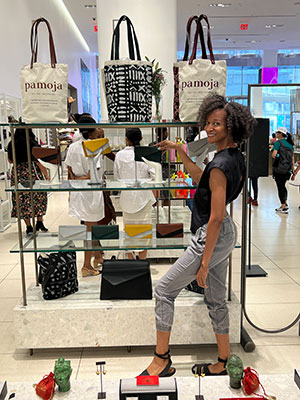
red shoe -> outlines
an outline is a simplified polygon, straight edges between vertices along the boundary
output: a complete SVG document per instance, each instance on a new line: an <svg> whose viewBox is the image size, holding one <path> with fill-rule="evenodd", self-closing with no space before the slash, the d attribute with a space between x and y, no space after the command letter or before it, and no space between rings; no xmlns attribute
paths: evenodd
<svg viewBox="0 0 300 400"><path fill-rule="evenodd" d="M258 206L258 201L256 200L252 200L251 204L254 206Z"/></svg>
<svg viewBox="0 0 300 400"><path fill-rule="evenodd" d="M254 200L253 201L252 197L248 197L247 204L249 204L253 202Z"/></svg>

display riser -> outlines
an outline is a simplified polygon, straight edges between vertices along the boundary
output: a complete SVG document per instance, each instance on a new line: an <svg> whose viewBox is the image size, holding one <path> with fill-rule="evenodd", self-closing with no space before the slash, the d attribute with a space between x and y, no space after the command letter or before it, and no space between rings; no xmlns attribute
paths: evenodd
<svg viewBox="0 0 300 400"><path fill-rule="evenodd" d="M41 288L31 285L27 291L28 306L17 305L14 310L14 327L16 348L34 349L43 348L70 348L83 347L155 345L154 300L106 301L99 301L99 290L100 286L98 278L93 277L81 283L78 292L63 299L48 301L43 300L41 293ZM205 304L202 296L183 290L176 300L174 322L171 338L171 344L185 345L190 344L210 344L215 343L215 338ZM240 343L240 324L241 306L233 293L232 301L228 303L230 314L230 343Z"/></svg>
<svg viewBox="0 0 300 400"><path fill-rule="evenodd" d="M293 375L260 375L259 378L267 393L276 396L276 400L299 400L299 390L293 381ZM71 377L71 390L66 393L59 393L56 388L54 399L59 398L66 400L82 399L87 400L95 400L100 389L99 378L91 370L90 377L86 380L75 380L74 373ZM217 400L220 398L235 398L239 397L247 399L241 389L230 389L228 376L213 377L203 377L201 384L201 392L206 400ZM198 392L198 380L191 376L187 377L177 376L179 374L175 375L177 383L179 400L192 400ZM28 400L39 399L34 394L34 389L31 382L8 382L8 391L16 393L16 399ZM116 376L112 378L112 371L108 369L108 373L110 373L110 377L105 376L103 379L103 387L107 395L107 400L119 400L119 381L122 376ZM263 395L261 387L257 392ZM143 366L137 364L137 368Z"/></svg>

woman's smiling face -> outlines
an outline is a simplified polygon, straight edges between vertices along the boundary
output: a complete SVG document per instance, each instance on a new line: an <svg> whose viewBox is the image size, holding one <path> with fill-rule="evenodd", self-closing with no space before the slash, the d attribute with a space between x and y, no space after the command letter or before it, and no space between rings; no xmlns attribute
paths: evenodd
<svg viewBox="0 0 300 400"><path fill-rule="evenodd" d="M206 122L205 129L208 136L208 142L211 143L221 144L227 140L229 135L227 127L227 112L223 109L217 109L209 114Z"/></svg>

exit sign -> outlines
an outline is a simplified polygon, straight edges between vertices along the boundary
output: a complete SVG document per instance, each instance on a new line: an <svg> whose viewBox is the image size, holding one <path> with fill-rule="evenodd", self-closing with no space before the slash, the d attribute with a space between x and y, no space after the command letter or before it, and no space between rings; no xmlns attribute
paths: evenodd
<svg viewBox="0 0 300 400"><path fill-rule="evenodd" d="M243 30L248 30L248 24L247 23L243 23L240 25L240 29Z"/></svg>

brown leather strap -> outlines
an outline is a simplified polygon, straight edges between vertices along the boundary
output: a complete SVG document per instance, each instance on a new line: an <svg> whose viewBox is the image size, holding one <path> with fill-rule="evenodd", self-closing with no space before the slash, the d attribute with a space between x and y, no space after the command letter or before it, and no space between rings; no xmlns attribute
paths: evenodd
<svg viewBox="0 0 300 400"><path fill-rule="evenodd" d="M210 26L207 15L203 14L202 13L199 17L199 22L201 25L201 21L204 19L207 25L207 46L209 50L210 54L210 59L213 64L215 64L215 58L213 52L212 43L211 39Z"/></svg>
<svg viewBox="0 0 300 400"><path fill-rule="evenodd" d="M31 51L32 53L30 66L33 67L33 63L37 62L38 44L38 27L41 22L45 23L47 27L49 35L49 47L50 53L51 67L55 69L57 61L56 55L53 37L52 31L49 23L45 18L41 17L33 22L31 29Z"/></svg>
<svg viewBox="0 0 300 400"><path fill-rule="evenodd" d="M193 44L193 49L191 59L195 60L196 56L198 41L198 35L199 35L202 53L202 59L207 59L206 49L205 45L204 36L203 32L202 25L198 23L198 18L197 16L193 16L189 18L187 25L186 40L185 47L185 51L183 59L183 61L187 61L190 48L191 41L190 38L191 28L192 22L196 21L196 27Z"/></svg>

